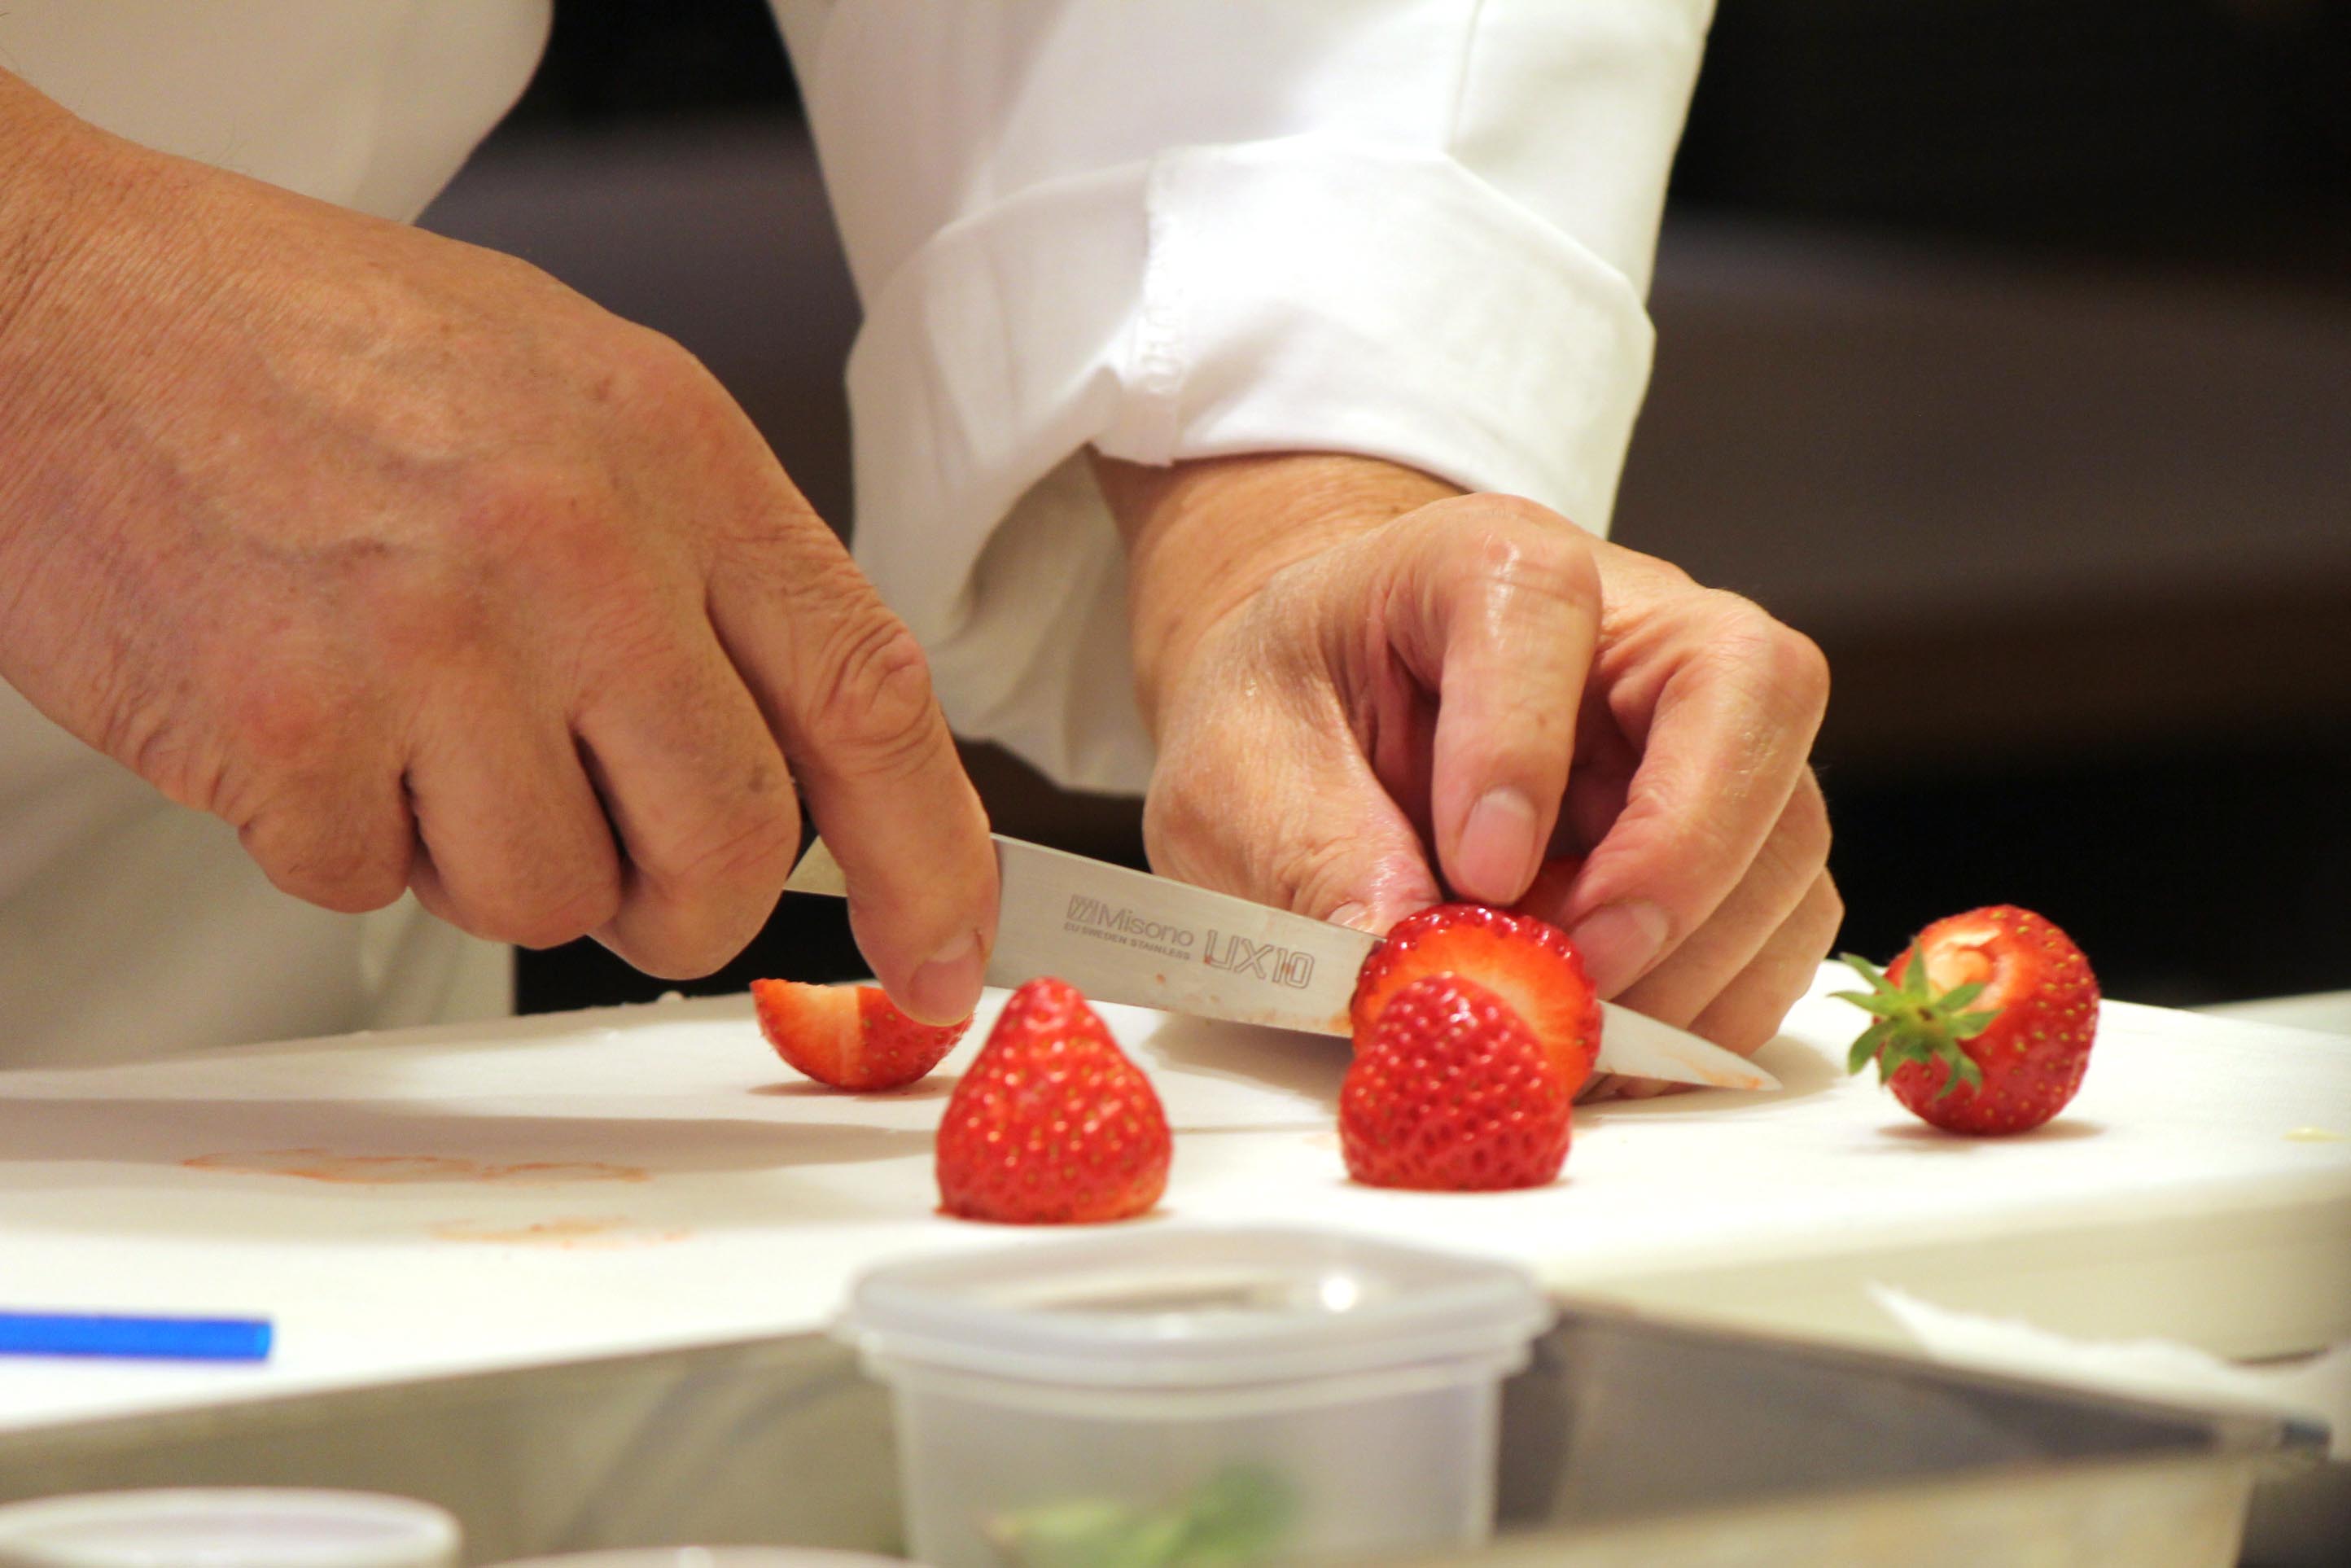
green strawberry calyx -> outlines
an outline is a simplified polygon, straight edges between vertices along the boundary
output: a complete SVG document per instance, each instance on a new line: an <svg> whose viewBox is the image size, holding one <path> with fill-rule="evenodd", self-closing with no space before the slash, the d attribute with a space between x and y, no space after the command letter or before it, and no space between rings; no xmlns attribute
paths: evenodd
<svg viewBox="0 0 2351 1568"><path fill-rule="evenodd" d="M1999 1015L1998 1010L1966 1010L1985 988L1983 982L1970 982L1937 994L1930 986L1923 948L1914 941L1904 977L1897 982L1866 959L1852 954L1840 955L1840 960L1855 969L1869 986L1869 990L1834 992L1834 998L1847 1001L1871 1014L1874 1021L1857 1037L1848 1055L1847 1072L1857 1074L1867 1061L1876 1061L1881 1084L1904 1064L1945 1062L1950 1070L1936 1097L1938 1101L1963 1082L1972 1088L1981 1087L1983 1072L1961 1043L1982 1033Z"/></svg>

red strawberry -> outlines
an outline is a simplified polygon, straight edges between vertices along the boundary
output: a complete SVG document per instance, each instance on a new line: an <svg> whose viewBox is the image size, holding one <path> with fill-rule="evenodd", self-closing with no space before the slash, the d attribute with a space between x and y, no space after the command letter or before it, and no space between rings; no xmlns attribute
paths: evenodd
<svg viewBox="0 0 2351 1568"><path fill-rule="evenodd" d="M752 981L751 988L762 1032L779 1056L796 1070L831 1087L853 1091L882 1091L904 1087L922 1078L959 1041L971 1019L947 1026L927 1026L902 1013L879 988L820 986L766 979Z"/></svg>
<svg viewBox="0 0 2351 1568"><path fill-rule="evenodd" d="M1562 912L1566 904L1568 893L1585 864L1583 857L1562 856L1549 859L1542 862L1528 890L1511 908L1513 913L1531 915L1548 919L1545 911Z"/></svg>
<svg viewBox="0 0 2351 1568"><path fill-rule="evenodd" d="M1355 1055L1341 1090L1340 1129L1346 1166L1356 1180L1374 1186L1439 1190L1479 1190L1543 1186L1556 1178L1569 1148L1573 1089L1557 1061L1514 1011L1491 991L1455 975L1438 974L1414 980L1396 993Z"/></svg>
<svg viewBox="0 0 2351 1568"><path fill-rule="evenodd" d="M1071 1033L1087 1035L1103 1043L1115 1045L1112 1033L1078 988L1058 978L1043 977L1020 986L1004 1003L990 1036L991 1045L999 1036Z"/></svg>
<svg viewBox="0 0 2351 1568"><path fill-rule="evenodd" d="M2098 1019L2099 988L2083 954L2061 929L2036 913L2000 904L1930 924L1884 972L1851 954L1843 957L1870 983L1870 991L1836 993L1873 1014L1876 1019L1855 1042L1848 1064L1853 1072L1872 1060L1902 1104L1928 1123L1956 1132L1993 1135L2029 1130L2049 1121L2073 1098L2085 1075Z"/></svg>
<svg viewBox="0 0 2351 1568"><path fill-rule="evenodd" d="M1107 1029L1073 986L1049 977L1030 981L1017 990L949 1100L936 1140L936 1173L945 1210L963 1218L1009 1223L1086 1223L1128 1218L1152 1208L1165 1189L1172 1155L1170 1133L1159 1100L1144 1074L1121 1052Z"/></svg>
<svg viewBox="0 0 2351 1568"><path fill-rule="evenodd" d="M1585 975L1580 955L1563 931L1536 917L1471 904L1445 904L1423 910L1398 923L1362 967L1351 1007L1352 1033L1360 1052L1388 1002L1412 981L1438 973L1458 974L1492 992L1518 1014L1560 1065L1573 1095L1588 1080L1600 1046L1602 1020L1598 999Z"/></svg>

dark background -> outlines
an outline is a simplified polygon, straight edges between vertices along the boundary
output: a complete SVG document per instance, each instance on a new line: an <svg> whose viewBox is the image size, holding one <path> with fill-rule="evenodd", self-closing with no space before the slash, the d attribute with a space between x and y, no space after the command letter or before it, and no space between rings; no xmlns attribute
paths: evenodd
<svg viewBox="0 0 2351 1568"><path fill-rule="evenodd" d="M1883 956L1935 915L1996 900L2039 907L2077 936L2113 996L2178 1004L2351 987L2351 6L2293 0L1737 0L1719 15L1675 178L1655 293L1658 363L1622 494L1614 537L1755 598L1823 643L1837 685L1818 758L1839 836L1833 863L1850 907L1844 944ZM761 0L559 0L549 56L522 104L425 222L527 256L612 308L676 335L727 382L828 517L849 516L840 369L856 322L783 55ZM1140 860L1134 803L1066 797L983 747L971 759L999 828L1102 855ZM699 989L739 989L754 974L829 978L858 971L837 906L790 899L759 945ZM646 998L664 989L586 946L520 957L520 1000L530 1010Z"/></svg>

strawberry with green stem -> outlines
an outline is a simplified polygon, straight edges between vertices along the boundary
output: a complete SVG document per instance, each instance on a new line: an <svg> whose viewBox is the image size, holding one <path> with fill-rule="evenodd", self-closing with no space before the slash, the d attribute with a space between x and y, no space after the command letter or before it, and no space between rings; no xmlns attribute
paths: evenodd
<svg viewBox="0 0 2351 1568"><path fill-rule="evenodd" d="M1882 1085L1903 1063L1945 1061L1950 1067L1935 1096L1938 1101L1960 1085L1981 1087L1982 1070L1959 1044L1980 1034L1999 1016L1994 1010L1963 1010L1984 990L1985 981L1971 981L1938 996L1930 988L1928 969L1915 943L1894 963L1892 975L1855 954L1840 954L1840 960L1855 969L1872 988L1866 993L1845 991L1832 994L1870 1012L1876 1019L1855 1041L1848 1054L1847 1073L1856 1073L1875 1061Z"/></svg>
<svg viewBox="0 0 2351 1568"><path fill-rule="evenodd" d="M1873 1016L1849 1053L1848 1071L1876 1060L1882 1081L1908 1109L1932 1124L1962 1134L1996 1134L2025 1131L2048 1122L2074 1096L2085 1071L2098 1017L2098 987L2084 955L2063 931L2041 915L2014 906L1998 904L1930 924L1884 971L1852 954L1842 956L1869 984L1868 991L1835 993Z"/></svg>

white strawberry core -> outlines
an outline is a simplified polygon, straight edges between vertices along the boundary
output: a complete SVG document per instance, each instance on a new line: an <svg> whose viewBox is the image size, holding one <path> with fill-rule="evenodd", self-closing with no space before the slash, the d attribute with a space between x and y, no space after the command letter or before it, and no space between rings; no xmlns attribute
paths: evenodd
<svg viewBox="0 0 2351 1568"><path fill-rule="evenodd" d="M1998 929L1988 926L1980 931L1961 930L1942 933L1924 954L1928 978L1931 989L1938 995L1963 985L1981 983L1985 989L1967 1005L1968 1010L1998 1009L2007 1001L2002 968L1994 953L1986 949L2001 937Z"/></svg>
<svg viewBox="0 0 2351 1568"><path fill-rule="evenodd" d="M813 994L805 998L806 1017L811 1025L830 1034L845 1038L857 1032L858 1021L857 988L846 986L809 987Z"/></svg>
<svg viewBox="0 0 2351 1568"><path fill-rule="evenodd" d="M1981 949L1970 946L1938 946L1926 955L1928 979L1937 992L1946 991L1966 984L1989 981L1993 967L1991 959Z"/></svg>

